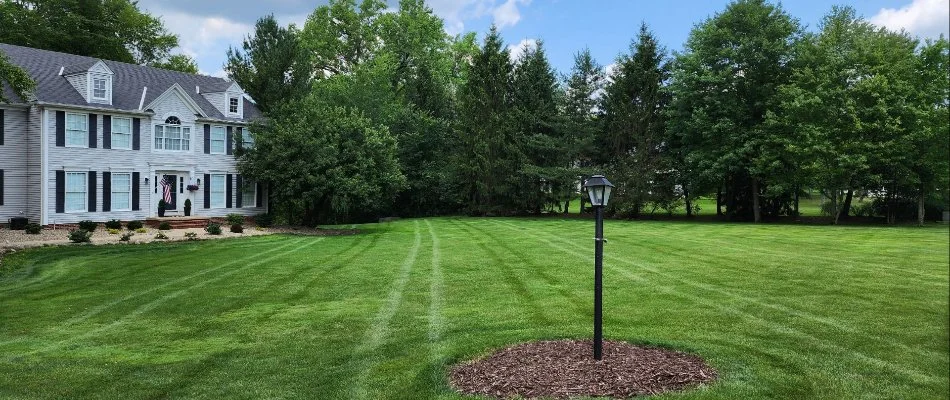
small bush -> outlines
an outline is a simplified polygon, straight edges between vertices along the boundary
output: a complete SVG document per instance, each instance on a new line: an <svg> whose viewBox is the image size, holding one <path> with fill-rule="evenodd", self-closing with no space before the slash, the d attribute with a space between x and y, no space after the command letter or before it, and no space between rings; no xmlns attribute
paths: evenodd
<svg viewBox="0 0 950 400"><path fill-rule="evenodd" d="M92 233L81 229L79 229L70 232L68 237L71 242L76 243L87 243L91 242Z"/></svg>
<svg viewBox="0 0 950 400"><path fill-rule="evenodd" d="M118 234L120 233L120 229L108 229L108 233L113 235Z"/></svg>
<svg viewBox="0 0 950 400"><path fill-rule="evenodd" d="M93 232L97 229L98 223L92 221L86 220L82 221L81 220L78 224L79 229L82 230L89 232Z"/></svg>
<svg viewBox="0 0 950 400"><path fill-rule="evenodd" d="M135 235L134 234L133 232L129 232L122 234L122 236L120 238L121 241L126 242L130 241L131 237Z"/></svg>
<svg viewBox="0 0 950 400"><path fill-rule="evenodd" d="M171 226L169 222L165 221L166 222L161 222L158 227L159 230L171 230Z"/></svg>
<svg viewBox="0 0 950 400"><path fill-rule="evenodd" d="M234 224L230 226L230 231L233 233L243 233L244 229L242 225L238 224Z"/></svg>
<svg viewBox="0 0 950 400"><path fill-rule="evenodd" d="M273 216L269 214L261 214L254 217L255 224L259 227L265 228L269 227L273 225Z"/></svg>
<svg viewBox="0 0 950 400"><path fill-rule="evenodd" d="M31 234L34 235L39 234L42 230L42 226L38 224L34 223L31 223L26 225L24 229L27 234Z"/></svg>
<svg viewBox="0 0 950 400"><path fill-rule="evenodd" d="M156 234L154 238L157 240L167 240L168 238L169 237L162 232L160 232Z"/></svg>
<svg viewBox="0 0 950 400"><path fill-rule="evenodd" d="M116 219L112 219L104 224L107 229L114 230L118 230L122 228L122 222Z"/></svg>
<svg viewBox="0 0 950 400"><path fill-rule="evenodd" d="M245 217L243 215L235 214L231 213L233 214L228 214L226 217L227 223L230 225L243 225L245 221Z"/></svg>
<svg viewBox="0 0 950 400"><path fill-rule="evenodd" d="M189 232L191 231L184 233L184 237L188 240L198 240L198 234L195 232Z"/></svg>
<svg viewBox="0 0 950 400"><path fill-rule="evenodd" d="M210 234L211 235L219 235L222 233L222 229L220 224L214 223L209 223L205 228L206 233Z"/></svg>
<svg viewBox="0 0 950 400"><path fill-rule="evenodd" d="M138 229L143 228L144 224L140 221L129 221L127 224L127 229L131 231L134 231Z"/></svg>
<svg viewBox="0 0 950 400"><path fill-rule="evenodd" d="M138 228L133 232L140 233L147 233L147 229L143 227L139 228Z"/></svg>

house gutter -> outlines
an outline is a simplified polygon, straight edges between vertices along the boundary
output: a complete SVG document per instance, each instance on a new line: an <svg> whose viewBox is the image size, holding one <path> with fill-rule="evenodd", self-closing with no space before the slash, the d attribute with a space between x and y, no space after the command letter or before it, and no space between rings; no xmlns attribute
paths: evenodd
<svg viewBox="0 0 950 400"><path fill-rule="evenodd" d="M66 104L41 101L38 101L34 104L40 105L45 107L77 109L81 110L102 112L109 113L118 113L141 116L151 117L154 114L151 112L128 110L101 107Z"/></svg>

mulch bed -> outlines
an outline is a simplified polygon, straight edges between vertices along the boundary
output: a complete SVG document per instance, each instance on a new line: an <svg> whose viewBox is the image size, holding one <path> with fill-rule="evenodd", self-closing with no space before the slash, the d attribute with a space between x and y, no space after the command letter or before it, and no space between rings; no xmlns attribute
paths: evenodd
<svg viewBox="0 0 950 400"><path fill-rule="evenodd" d="M687 389L716 379L716 372L697 356L668 349L634 345L617 341L604 341L602 361L594 361L592 353L592 340L558 340L524 343L503 349L484 358L457 365L451 370L450 383L461 393L500 398L528 398L547 397L561 399L583 396L623 398Z"/></svg>

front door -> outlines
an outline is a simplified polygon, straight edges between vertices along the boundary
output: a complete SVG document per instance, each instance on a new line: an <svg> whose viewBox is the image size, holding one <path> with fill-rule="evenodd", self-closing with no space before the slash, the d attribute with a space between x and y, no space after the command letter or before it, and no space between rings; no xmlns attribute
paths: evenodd
<svg viewBox="0 0 950 400"><path fill-rule="evenodd" d="M177 184L178 180L177 175L163 175L163 180L162 185L169 185L170 197L171 201L166 200L165 210L176 210L177 196ZM160 194L164 197L164 187L160 187Z"/></svg>

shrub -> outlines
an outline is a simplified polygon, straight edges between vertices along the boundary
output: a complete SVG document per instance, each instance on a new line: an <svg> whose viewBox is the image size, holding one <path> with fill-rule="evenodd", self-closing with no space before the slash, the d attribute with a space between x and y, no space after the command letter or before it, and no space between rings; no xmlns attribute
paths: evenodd
<svg viewBox="0 0 950 400"><path fill-rule="evenodd" d="M188 240L198 240L198 234L195 232L189 232L191 231L184 233L184 237Z"/></svg>
<svg viewBox="0 0 950 400"><path fill-rule="evenodd" d="M129 221L127 224L127 229L131 231L137 230L138 229L143 228L144 224L140 221Z"/></svg>
<svg viewBox="0 0 950 400"><path fill-rule="evenodd" d="M117 230L122 228L122 222L116 219L112 219L104 224L107 229L114 230L112 229Z"/></svg>
<svg viewBox="0 0 950 400"><path fill-rule="evenodd" d="M166 240L169 238L162 232L160 232L156 234L154 238L157 240Z"/></svg>
<svg viewBox="0 0 950 400"><path fill-rule="evenodd" d="M143 227L142 227L135 230L136 233L147 233L147 229Z"/></svg>
<svg viewBox="0 0 950 400"><path fill-rule="evenodd" d="M165 221L163 222L161 222L158 227L159 230L170 230L171 228L171 226L169 222Z"/></svg>
<svg viewBox="0 0 950 400"><path fill-rule="evenodd" d="M86 243L91 242L92 233L81 229L79 229L70 232L68 237L71 242L76 243Z"/></svg>
<svg viewBox="0 0 950 400"><path fill-rule="evenodd" d="M28 234L33 234L31 235L39 234L42 230L42 226L38 224L34 223L30 223L25 226L25 232Z"/></svg>
<svg viewBox="0 0 950 400"><path fill-rule="evenodd" d="M82 230L89 232L93 232L97 229L98 223L92 221L86 220L82 221L81 220L78 224L79 229Z"/></svg>
<svg viewBox="0 0 950 400"><path fill-rule="evenodd" d="M131 237L135 235L134 234L133 232L128 232L121 235L120 240L126 242L130 241Z"/></svg>
<svg viewBox="0 0 950 400"><path fill-rule="evenodd" d="M273 216L265 213L255 216L254 220L256 225L259 227L265 228L270 227L273 223Z"/></svg>
<svg viewBox="0 0 950 400"><path fill-rule="evenodd" d="M242 225L238 224L232 224L230 227L230 231L233 233L243 233L244 229Z"/></svg>
<svg viewBox="0 0 950 400"><path fill-rule="evenodd" d="M222 229L220 225L221 224L213 223L209 223L205 228L205 230L208 234L213 235L219 235L222 233Z"/></svg>
<svg viewBox="0 0 950 400"><path fill-rule="evenodd" d="M241 225L245 222L245 218L243 215L237 214L232 214L234 213L226 215L226 219L229 225Z"/></svg>
<svg viewBox="0 0 950 400"><path fill-rule="evenodd" d="M108 233L113 235L118 234L120 233L120 229L108 229Z"/></svg>

